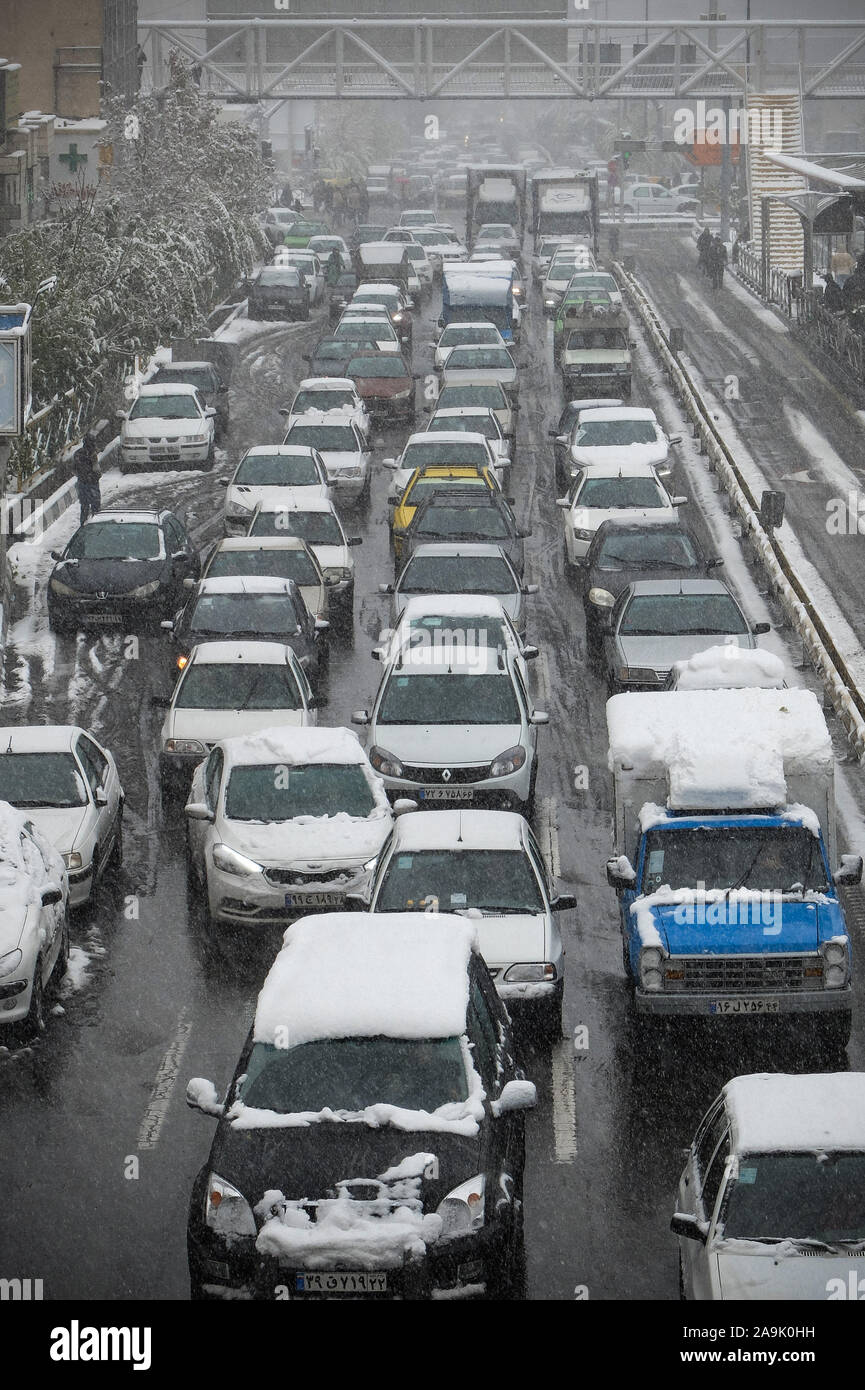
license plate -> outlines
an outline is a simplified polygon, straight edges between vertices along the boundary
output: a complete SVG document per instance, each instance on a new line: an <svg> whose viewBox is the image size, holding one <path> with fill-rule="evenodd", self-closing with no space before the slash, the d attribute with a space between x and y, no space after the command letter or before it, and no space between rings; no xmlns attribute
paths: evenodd
<svg viewBox="0 0 865 1390"><path fill-rule="evenodd" d="M345 894L338 892L312 892L307 894L301 893L285 894L285 904L286 908L298 906L337 906L343 904L345 900Z"/></svg>
<svg viewBox="0 0 865 1390"><path fill-rule="evenodd" d="M154 451L150 454L153 461L172 461L179 460L180 456L179 451Z"/></svg>
<svg viewBox="0 0 865 1390"><path fill-rule="evenodd" d="M741 998L715 1001L710 1004L710 1012L714 1014L736 1015L776 1014L780 1012L780 1005L778 999L756 998Z"/></svg>
<svg viewBox="0 0 865 1390"><path fill-rule="evenodd" d="M86 616L87 623L97 624L114 625L121 623L121 619L119 614L103 613L91 613Z"/></svg>
<svg viewBox="0 0 865 1390"><path fill-rule="evenodd" d="M424 788L419 790L419 799L431 801L456 801L472 799L474 794L473 790L460 787L451 787L447 788Z"/></svg>
<svg viewBox="0 0 865 1390"><path fill-rule="evenodd" d="M362 1271L314 1272L298 1271L295 1276L295 1293L381 1293L387 1291L387 1274Z"/></svg>

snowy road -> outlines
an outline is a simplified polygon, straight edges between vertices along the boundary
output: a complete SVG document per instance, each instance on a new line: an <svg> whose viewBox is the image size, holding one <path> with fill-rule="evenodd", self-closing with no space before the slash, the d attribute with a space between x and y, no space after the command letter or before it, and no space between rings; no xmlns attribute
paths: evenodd
<svg viewBox="0 0 865 1390"><path fill-rule="evenodd" d="M116 755L128 797L126 866L115 895L106 891L94 920L74 924L75 953L59 1013L36 1049L0 1054L0 1097L4 1138L0 1159L0 1250L20 1275L43 1278L46 1298L184 1298L187 1294L185 1227L189 1191L210 1144L211 1124L183 1104L186 1079L206 1075L222 1090L238 1057L273 943L263 941L251 958L216 974L206 968L187 925L182 825L160 821L156 753L162 716L149 702L161 689L160 639L142 639L136 659L128 657L120 636L55 640L38 617L16 629L5 672L7 697L20 721L75 720L91 726ZM676 1245L668 1230L681 1154L709 1101L731 1074L750 1070L835 1068L837 1059L819 1056L807 1036L764 1042L697 1029L641 1053L629 1030L615 899L603 876L611 832L602 683L585 665L582 608L562 574L560 513L555 508L548 426L557 418L560 389L551 369L547 326L535 307L521 353L525 360L515 489L519 512L532 524L527 577L541 586L529 612L529 634L545 655L532 669L552 716L541 750L536 829L564 889L578 893L579 909L561 918L566 945L565 1036L549 1054L525 1038L523 1064L539 1088L540 1105L527 1124L526 1227L530 1298L676 1299ZM384 498L387 476L378 468L369 513L350 520L349 531L361 533L354 640L333 649L326 722L339 725L373 693L380 669L368 654L387 610L376 584L390 577ZM297 354L319 334L313 325L244 339L232 386L229 461L247 444L280 439L279 405L305 369ZM815 466L810 429L828 433L854 473L862 467L847 438L854 425L834 418L827 384L820 414L793 399L809 428L774 404L761 420L755 391L741 393L740 427L771 477ZM739 552L703 461L686 442L675 489L690 494L689 521L726 560L726 572L753 619L774 618ZM154 497L186 516L200 545L218 535L222 493L215 473L122 480L124 495L143 504ZM713 382L738 369L744 389L752 366L735 352L737 340L754 338L754 357L770 351L778 372L792 361L782 339L734 299L715 309L730 325L715 334ZM682 424L661 377L641 347L635 403L654 405L669 430ZM840 789L853 848L863 848L862 775L854 769ZM852 604L857 593L854 539L823 572ZM75 527L68 515L27 560L36 582L36 612L49 566L47 552ZM825 542L819 505L832 481L816 469L801 516ZM861 971L849 1064L864 1067ZM792 668L800 653L775 632L766 642L789 662L791 683L808 678ZM428 332L417 323L414 369L429 369ZM376 442L376 460L398 451L402 438L393 430ZM861 947L861 917L851 920L855 947ZM699 315L688 299L681 313Z"/></svg>

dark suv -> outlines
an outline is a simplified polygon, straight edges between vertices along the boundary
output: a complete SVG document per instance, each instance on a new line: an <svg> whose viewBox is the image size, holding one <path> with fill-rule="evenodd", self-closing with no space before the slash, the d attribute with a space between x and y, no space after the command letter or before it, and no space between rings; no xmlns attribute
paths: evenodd
<svg viewBox="0 0 865 1390"><path fill-rule="evenodd" d="M524 1113L536 1103L535 1088L515 1065L510 1023L478 949L473 925L452 914L328 913L294 922L261 990L254 1022L223 1104L212 1083L199 1078L188 1083L187 1104L220 1120L209 1157L194 1183L188 1218L188 1255L193 1299L233 1296L284 1300L344 1297L423 1298L443 1290L505 1299L523 1294L523 1227Z"/></svg>

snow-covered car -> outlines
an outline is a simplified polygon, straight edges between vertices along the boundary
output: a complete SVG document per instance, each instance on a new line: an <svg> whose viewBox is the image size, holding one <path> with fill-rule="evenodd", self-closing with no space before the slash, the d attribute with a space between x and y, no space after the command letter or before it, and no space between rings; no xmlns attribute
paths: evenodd
<svg viewBox="0 0 865 1390"><path fill-rule="evenodd" d="M244 535L247 531L256 505L284 505L296 498L298 491L305 496L316 496L331 500L333 496L324 462L316 451L305 445L255 445L244 453L233 475L219 480L226 490L223 524L225 535Z"/></svg>
<svg viewBox="0 0 865 1390"><path fill-rule="evenodd" d="M701 1122L687 1156L671 1226L678 1240L681 1297L689 1300L830 1301L860 1299L865 1277L865 1218L861 1196L865 1186L865 1072L824 1073L740 1075L727 1082Z"/></svg>
<svg viewBox="0 0 865 1390"><path fill-rule="evenodd" d="M657 183L634 183L624 190L624 213L629 214L646 214L653 216L697 212L699 208L698 190L677 194ZM613 203L617 207L622 201L622 192L617 187L614 191Z"/></svg>
<svg viewBox="0 0 865 1390"><path fill-rule="evenodd" d="M349 305L332 331L332 337L336 340L358 341L362 340L372 342L377 353L399 354L401 348L401 343L397 331L385 310L376 312L364 307L353 307Z"/></svg>
<svg viewBox="0 0 865 1390"><path fill-rule="evenodd" d="M413 208L402 211L398 225L402 228L424 227L437 223L438 219L434 209L426 208Z"/></svg>
<svg viewBox="0 0 865 1390"><path fill-rule="evenodd" d="M308 912L343 907L347 892L364 888L394 819L382 780L373 770L356 734L345 728L278 728L220 740L194 772L186 809L188 864L191 897L201 895L209 925L286 925ZM415 809L407 801L402 809Z"/></svg>
<svg viewBox="0 0 865 1390"><path fill-rule="evenodd" d="M294 223L298 221L298 215L296 211L286 207L276 206L266 210L262 218L262 227L268 239L274 246L281 245L285 234Z"/></svg>
<svg viewBox="0 0 865 1390"><path fill-rule="evenodd" d="M687 659L674 662L664 688L670 690L782 689L788 686L784 663L781 658L766 649L756 648L748 651L730 643L722 645L712 645Z"/></svg>
<svg viewBox="0 0 865 1390"><path fill-rule="evenodd" d="M290 579L297 584L309 612L316 617L328 618L329 614L329 587L316 556L306 541L286 533L277 537L258 536L223 537L214 546L202 569L202 578L260 577Z"/></svg>
<svg viewBox="0 0 865 1390"><path fill-rule="evenodd" d="M523 1110L536 1105L536 1089L516 1066L511 1025L478 949L473 924L444 912L434 919L415 914L333 913L299 921L290 929L260 993L255 1018L223 1104L212 1082L198 1077L188 1082L186 1103L219 1121L208 1159L196 1178L189 1206L187 1241L192 1298L317 1299L470 1297L517 1298L523 1296L523 1181L525 1146Z"/></svg>
<svg viewBox="0 0 865 1390"><path fill-rule="evenodd" d="M570 444L581 414L585 410L621 406L623 401L619 397L613 398L588 397L566 401L558 417L557 424L548 428L548 437L554 441L555 486L562 488L568 487L572 472L572 464L570 454Z"/></svg>
<svg viewBox="0 0 865 1390"><path fill-rule="evenodd" d="M408 597L397 616L396 626L382 631L370 655L385 664L393 662L404 647L420 643L433 647L461 643L469 649L479 646L506 649L520 666L524 681L528 685L527 663L540 655L537 647L526 645L514 626L500 599L485 595L433 595Z"/></svg>
<svg viewBox="0 0 865 1390"><path fill-rule="evenodd" d="M642 580L631 583L618 597L607 622L600 628L604 638L604 662L609 693L613 694L628 690L656 690L664 686L674 662L685 660L717 641L746 649L756 648L755 637L770 630L764 621L751 625L733 595L722 581L710 579L676 579L672 580Z"/></svg>
<svg viewBox="0 0 865 1390"><path fill-rule="evenodd" d="M0 1028L18 1024L28 1040L37 1037L45 1027L45 989L62 980L68 963L69 943L67 914L69 887L63 859L51 841L37 828L30 816L0 801Z"/></svg>
<svg viewBox="0 0 865 1390"><path fill-rule="evenodd" d="M289 428L284 440L285 445L299 445L315 451L324 463L334 499L349 505L369 501L371 477L371 448L369 442L352 421L343 417L324 414L317 416L310 412Z"/></svg>
<svg viewBox="0 0 865 1390"><path fill-rule="evenodd" d="M530 825L523 817L513 812L441 809L438 814L399 817L379 858L366 898L371 912L441 911L463 915L476 922L480 948L499 993L511 1012L539 1018L545 1031L551 1038L561 1037L564 951L555 913L576 907L576 897L558 894Z"/></svg>
<svg viewBox="0 0 865 1390"><path fill-rule="evenodd" d="M385 307L402 343L411 346L413 335L413 325L410 311L414 306L414 302L399 285L383 282L362 282L356 289L348 307L353 311L373 304Z"/></svg>
<svg viewBox="0 0 865 1390"><path fill-rule="evenodd" d="M564 555L566 568L582 564L597 528L607 519L632 520L662 516L668 520L678 520L677 508L686 504L688 499L680 496L671 497L652 464L623 462L616 465L599 465L579 469L566 497L557 498L557 506L564 511Z"/></svg>
<svg viewBox="0 0 865 1390"><path fill-rule="evenodd" d="M547 317L553 317L575 273L595 269L595 262L591 252L586 248L573 246L554 253L542 285L542 297L544 312Z"/></svg>
<svg viewBox="0 0 865 1390"><path fill-rule="evenodd" d="M454 233L437 226L426 226L413 229L412 238L423 246L432 265L434 276L440 278L443 265L464 262L468 259L468 253L465 246Z"/></svg>
<svg viewBox="0 0 865 1390"><path fill-rule="evenodd" d="M523 575L525 560L524 538L530 533L521 528L508 502L498 490L468 489L459 485L451 490L446 485L429 495L415 507L413 516L400 538L397 567L404 565L419 545L440 542L490 542L499 545L519 575Z"/></svg>
<svg viewBox="0 0 865 1390"><path fill-rule="evenodd" d="M326 267L332 252L335 248L339 256L341 264L344 270L349 271L352 264L351 253L344 239L339 236L332 234L328 235L318 235L311 237L306 249L317 255L323 267Z"/></svg>
<svg viewBox="0 0 865 1390"><path fill-rule="evenodd" d="M490 409L497 418L503 434L511 443L511 457L513 462L515 455L516 418L519 409L519 402L515 400L496 382L476 382L467 384L455 383L442 385L434 405L423 407L430 414L453 408L482 406Z"/></svg>
<svg viewBox="0 0 865 1390"><path fill-rule="evenodd" d="M507 223L487 223L480 226L477 231L473 249L477 250L482 245L487 246L505 255L513 254L515 258L521 253L521 242L518 233L515 228Z"/></svg>
<svg viewBox="0 0 865 1390"><path fill-rule="evenodd" d="M499 547L492 544L455 544L437 543L418 547L394 584L379 584L379 592L392 595L389 626L395 627L408 600L414 597L440 595L443 603L452 595L484 595L499 599L521 639L525 635L526 621L524 596L535 594L539 587L535 584L521 584L518 575Z"/></svg>
<svg viewBox="0 0 865 1390"><path fill-rule="evenodd" d="M400 457L382 459L382 468L393 472L393 477L388 487L387 501L390 508L397 508L415 471L434 467L466 468L477 470L490 469L500 487L508 467L510 460L483 431L467 431L460 428L449 430L421 431L410 434Z"/></svg>
<svg viewBox="0 0 865 1390"><path fill-rule="evenodd" d="M533 285L537 287L541 285L545 279L554 256L558 251L578 245L576 239L572 237L556 236L543 236L537 243L531 259L531 277Z"/></svg>
<svg viewBox="0 0 865 1390"><path fill-rule="evenodd" d="M215 407L207 406L195 386L178 383L162 385L142 385L129 411L119 410L116 414L121 421L120 436L120 461L122 467L212 464L215 456Z"/></svg>
<svg viewBox="0 0 865 1390"><path fill-rule="evenodd" d="M351 549L363 543L360 536L347 537L332 501L320 498L306 498L299 497L282 506L257 507L250 525L249 538L294 536L304 539L319 562L328 590L328 618L336 628L348 632L352 631L355 582L355 567Z"/></svg>
<svg viewBox="0 0 865 1390"><path fill-rule="evenodd" d="M351 722L368 727L367 747L372 765L383 778L389 797L414 797L422 806L451 804L522 811L527 817L533 814L537 767L537 727L550 721L547 713L535 709L516 662L502 648L473 647L457 642L436 647L423 644L404 649L384 671L372 708L354 712Z"/></svg>
<svg viewBox="0 0 865 1390"><path fill-rule="evenodd" d="M654 467L661 477L669 475L669 469L663 469L668 459L670 446L681 442L682 435L667 436L658 422L653 409L627 406L617 406L581 410L577 424L570 435L569 450L572 473L581 468L606 465L613 467L620 462L645 464Z"/></svg>
<svg viewBox="0 0 865 1390"><path fill-rule="evenodd" d="M163 804L178 795L188 796L192 773L217 741L276 727L305 727L316 724L319 701L314 695L304 670L291 647L280 643L249 641L204 642L193 647L171 698L153 697L153 704L167 709L161 732L160 775Z"/></svg>
<svg viewBox="0 0 865 1390"><path fill-rule="evenodd" d="M505 347L457 346L451 352L442 369L443 385L485 383L497 382L507 394L516 397L519 390L519 379L517 367L509 351Z"/></svg>
<svg viewBox="0 0 865 1390"><path fill-rule="evenodd" d="M405 245L405 254L411 262L420 284L421 299L429 299L432 293L433 283L433 267L424 247L420 243L413 241Z"/></svg>
<svg viewBox="0 0 865 1390"><path fill-rule="evenodd" d="M332 377L309 377L300 381L290 406L280 408L279 413L285 417L285 428L289 429L309 412L324 414L343 414L352 420L366 438L370 433L371 423L367 412L352 380L348 378Z"/></svg>
<svg viewBox="0 0 865 1390"><path fill-rule="evenodd" d="M180 383L195 386L206 406L212 406L215 411L214 421L216 442L223 438L229 427L229 387L213 363L205 360L195 361L172 360L166 363L161 363L147 384L159 385Z"/></svg>
<svg viewBox="0 0 865 1390"><path fill-rule="evenodd" d="M293 266L297 268L308 287L310 305L317 305L323 297L325 288L325 271L322 262L314 252L308 249L296 250L282 248L276 252L275 264Z"/></svg>
<svg viewBox="0 0 865 1390"><path fill-rule="evenodd" d="M297 320L308 320L310 315L310 287L297 266L279 263L259 269L249 282L247 296L247 315L250 320L260 321L270 318Z"/></svg>
<svg viewBox="0 0 865 1390"><path fill-rule="evenodd" d="M434 367L438 370L443 369L452 350L458 346L483 346L506 347L498 328L492 323L479 321L465 322L454 322L447 324L436 342L429 345L434 348Z"/></svg>
<svg viewBox="0 0 865 1390"><path fill-rule="evenodd" d="M463 406L451 408L438 408L430 418L426 432L435 434L456 432L481 433L486 437L494 451L500 455L503 463L512 463L512 441L505 437L495 413L487 406Z"/></svg>
<svg viewBox="0 0 865 1390"><path fill-rule="evenodd" d="M119 868L123 857L123 816L124 794L113 755L79 725L46 725L3 727L0 757L0 800L18 808L59 852L68 873L70 907L79 907L94 898L105 870Z"/></svg>

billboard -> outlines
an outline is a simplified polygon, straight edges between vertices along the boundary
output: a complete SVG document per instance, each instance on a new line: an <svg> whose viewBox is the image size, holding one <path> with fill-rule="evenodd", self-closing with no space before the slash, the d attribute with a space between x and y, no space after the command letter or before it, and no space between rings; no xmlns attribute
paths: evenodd
<svg viewBox="0 0 865 1390"><path fill-rule="evenodd" d="M21 304L12 306L0 306L0 438L16 437L21 434L31 405L31 386L30 305Z"/></svg>

